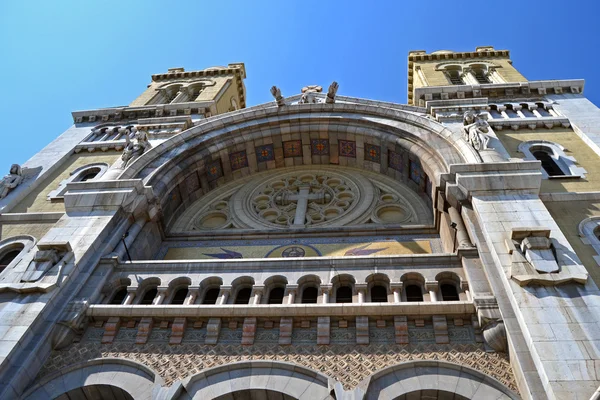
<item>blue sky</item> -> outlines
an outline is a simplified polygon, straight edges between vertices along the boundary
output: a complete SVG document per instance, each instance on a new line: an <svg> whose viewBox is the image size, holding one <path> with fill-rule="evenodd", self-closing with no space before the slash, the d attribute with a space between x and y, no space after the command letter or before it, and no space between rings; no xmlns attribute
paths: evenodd
<svg viewBox="0 0 600 400"><path fill-rule="evenodd" d="M268 89L276 83L285 95L295 94L306 84L328 85L334 79L341 85L338 94L403 103L407 101L407 52L412 49L469 51L482 44L510 50L515 66L530 80L586 78L585 94L596 104L600 104L600 83L598 43L600 36L600 2L596 0L495 2L472 1L310 1L91 1L37 1L5 0L0 2L0 70L2 78L0 145L0 175L5 175L11 163L23 163L72 124L71 111L129 104L149 83L151 74L164 72L171 67L184 67L189 70L243 61L247 69L247 105L255 105L272 100Z"/></svg>

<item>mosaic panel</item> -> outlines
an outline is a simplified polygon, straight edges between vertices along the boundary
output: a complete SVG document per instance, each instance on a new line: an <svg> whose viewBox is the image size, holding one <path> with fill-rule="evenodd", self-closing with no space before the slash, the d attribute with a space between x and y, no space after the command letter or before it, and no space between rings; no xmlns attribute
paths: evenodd
<svg viewBox="0 0 600 400"><path fill-rule="evenodd" d="M247 155L245 150L237 152L236 152L229 155L229 158L232 171L238 170L242 168L244 168L248 166L248 162Z"/></svg>
<svg viewBox="0 0 600 400"><path fill-rule="evenodd" d="M312 139L311 142L311 154L314 155L329 155L329 140L327 139Z"/></svg>
<svg viewBox="0 0 600 400"><path fill-rule="evenodd" d="M388 150L388 166L393 169L399 172L402 172L403 168L402 154L391 150Z"/></svg>
<svg viewBox="0 0 600 400"><path fill-rule="evenodd" d="M186 177L186 183L188 195L194 192L200 188L200 183L197 175L196 172L194 172Z"/></svg>
<svg viewBox="0 0 600 400"><path fill-rule="evenodd" d="M239 328L236 329L222 328L220 332L219 339L219 343L228 344L234 344L241 345L242 335L243 331L242 330L241 324L239 324Z"/></svg>
<svg viewBox="0 0 600 400"><path fill-rule="evenodd" d="M351 327L345 328L333 327L334 323L333 322L330 331L330 344L349 345L355 345L356 343L355 327Z"/></svg>
<svg viewBox="0 0 600 400"><path fill-rule="evenodd" d="M209 162L206 167L206 172L208 181L213 181L223 176L222 166L221 165L221 161L219 160L214 160L216 161Z"/></svg>
<svg viewBox="0 0 600 400"><path fill-rule="evenodd" d="M264 145L255 147L257 162L265 162L274 160L274 149L273 144L268 144Z"/></svg>
<svg viewBox="0 0 600 400"><path fill-rule="evenodd" d="M279 328L274 328L268 329L260 327L256 329L255 338L255 344L277 344L279 340Z"/></svg>
<svg viewBox="0 0 600 400"><path fill-rule="evenodd" d="M473 327L468 325L464 326L452 326L450 323L448 326L448 335L451 343L471 343L475 341L475 337Z"/></svg>
<svg viewBox="0 0 600 400"><path fill-rule="evenodd" d="M206 328L197 329L188 327L185 331L183 338L182 343L200 343L204 344L207 333Z"/></svg>
<svg viewBox="0 0 600 400"><path fill-rule="evenodd" d="M395 332L394 327L392 321L386 321L386 327L377 327L376 322L369 322L369 340L371 344L381 343L382 344L395 342Z"/></svg>
<svg viewBox="0 0 600 400"><path fill-rule="evenodd" d="M410 160L410 179L417 184L420 184L421 181L422 171L421 165L417 162Z"/></svg>
<svg viewBox="0 0 600 400"><path fill-rule="evenodd" d="M408 327L408 334L409 342L429 343L431 344L435 343L435 335L431 325L426 325L422 327L416 327L413 322L409 322Z"/></svg>
<svg viewBox="0 0 600 400"><path fill-rule="evenodd" d="M165 342L169 340L171 333L171 329L158 329L154 328L151 332L148 339L149 342Z"/></svg>
<svg viewBox="0 0 600 400"><path fill-rule="evenodd" d="M302 157L302 142L299 140L295 140L293 141L289 141L283 142L284 157Z"/></svg>
<svg viewBox="0 0 600 400"><path fill-rule="evenodd" d="M365 160L377 163L380 163L381 159L381 150L380 146L369 144L365 144L365 150L364 152Z"/></svg>
<svg viewBox="0 0 600 400"><path fill-rule="evenodd" d="M514 376L507 355L500 353L488 353L482 344L449 344L445 345L429 344L407 345L373 344L357 346L355 342L351 344L322 346L314 345L298 345L281 346L273 344L242 346L238 343L234 344L204 345L191 343L171 346L167 343L151 343L133 346L129 343L102 345L95 343L77 343L62 351L53 351L40 372L38 379L74 364L97 358L125 358L141 363L154 370L170 385L205 369L247 360L267 360L291 362L321 372L342 383L346 390L356 387L359 382L381 369L403 362L429 360L445 361L474 368L498 380L517 393ZM332 328L332 339L335 334L336 328ZM349 332L354 329L342 329Z"/></svg>
<svg viewBox="0 0 600 400"><path fill-rule="evenodd" d="M317 339L317 332L315 328L298 328L294 327L292 331L292 344L296 345L297 344L312 344L316 343Z"/></svg>
<svg viewBox="0 0 600 400"><path fill-rule="evenodd" d="M338 143L339 155L345 157L357 158L356 157L356 143L353 141L339 140Z"/></svg>
<svg viewBox="0 0 600 400"><path fill-rule="evenodd" d="M119 342L127 342L134 343L138 332L138 328L127 328L121 327L117 333L115 340Z"/></svg>

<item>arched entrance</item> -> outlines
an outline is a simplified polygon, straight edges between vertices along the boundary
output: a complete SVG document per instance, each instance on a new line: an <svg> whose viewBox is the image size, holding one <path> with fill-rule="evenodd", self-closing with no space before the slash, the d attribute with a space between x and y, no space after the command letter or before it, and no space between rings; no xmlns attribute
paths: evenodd
<svg viewBox="0 0 600 400"><path fill-rule="evenodd" d="M135 398L122 389L111 385L91 385L73 389L57 397L52 400L132 400Z"/></svg>
<svg viewBox="0 0 600 400"><path fill-rule="evenodd" d="M359 385L366 389L365 400L380 400L384 399L405 400L438 400L453 399L457 400L472 399L519 399L519 396L496 380L485 374L470 368L446 362L430 361L418 361L398 364L381 370L374 374Z"/></svg>
<svg viewBox="0 0 600 400"><path fill-rule="evenodd" d="M298 400L295 398L285 394L267 390L243 390L224 395L214 399L215 400Z"/></svg>
<svg viewBox="0 0 600 400"><path fill-rule="evenodd" d="M42 379L23 395L22 399L31 400L47 400L51 399L70 400L111 400L115 399L122 400L151 400L153 389L163 385L163 380L149 368L141 364L129 360L104 358L92 360L81 364L77 364Z"/></svg>

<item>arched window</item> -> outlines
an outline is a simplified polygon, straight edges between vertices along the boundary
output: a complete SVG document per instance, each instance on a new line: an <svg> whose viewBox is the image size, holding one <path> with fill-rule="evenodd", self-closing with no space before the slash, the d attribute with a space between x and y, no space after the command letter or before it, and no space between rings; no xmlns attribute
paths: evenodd
<svg viewBox="0 0 600 400"><path fill-rule="evenodd" d="M539 150L531 152L533 156L542 163L542 167L546 172L550 176L556 176L565 175L561 169L556 162L548 152L544 150Z"/></svg>
<svg viewBox="0 0 600 400"><path fill-rule="evenodd" d="M121 305L125 299L127 295L127 288L123 288L119 289L113 296L109 304L114 305Z"/></svg>
<svg viewBox="0 0 600 400"><path fill-rule="evenodd" d="M388 297L387 290L384 286L378 285L376 285L371 288L371 301L374 302L386 302L388 301Z"/></svg>
<svg viewBox="0 0 600 400"><path fill-rule="evenodd" d="M478 67L472 67L472 72L478 83L483 84L490 83L490 81L487 76L487 70L480 66L476 66Z"/></svg>
<svg viewBox="0 0 600 400"><path fill-rule="evenodd" d="M151 288L146 291L139 304L144 305L152 305L153 302L158 292L157 293L157 288Z"/></svg>
<svg viewBox="0 0 600 400"><path fill-rule="evenodd" d="M457 291L456 286L455 286L451 284L442 284L441 286L440 284L440 289L442 296L443 301L457 301L459 300L459 296Z"/></svg>
<svg viewBox="0 0 600 400"><path fill-rule="evenodd" d="M544 179L555 178L561 178L566 177L570 179L575 178L584 178L587 172L584 168L577 166L575 158L565 154L565 148L561 145L557 143L543 140L533 140L524 142L518 145L518 150L524 154L526 160L537 160L541 161L542 167L542 174Z"/></svg>
<svg viewBox="0 0 600 400"><path fill-rule="evenodd" d="M447 71L447 75L449 80L452 85L463 85L465 84L461 76L461 71L457 69L448 69Z"/></svg>
<svg viewBox="0 0 600 400"><path fill-rule="evenodd" d="M269 294L268 303L269 304L283 304L284 292L285 291L283 287L276 287L272 289L271 290Z"/></svg>
<svg viewBox="0 0 600 400"><path fill-rule="evenodd" d="M98 168L94 168L85 172L85 175L81 176L80 180L78 181L83 182L91 180L92 180L97 176L100 171L100 169Z"/></svg>
<svg viewBox="0 0 600 400"><path fill-rule="evenodd" d="M172 299L171 304L179 305L183 305L188 294L188 288L184 287L177 290L174 295Z"/></svg>
<svg viewBox="0 0 600 400"><path fill-rule="evenodd" d="M352 303L352 288L349 286L340 286L336 291L336 303Z"/></svg>
<svg viewBox="0 0 600 400"><path fill-rule="evenodd" d="M248 287L247 288L243 288L238 291L235 299L234 304L248 304L250 300L252 289L253 288Z"/></svg>
<svg viewBox="0 0 600 400"><path fill-rule="evenodd" d="M62 198L67 190L67 184L77 182L83 182L97 180L108 170L108 164L104 163L97 163L93 164L89 164L78 168L71 172L69 177L61 182L57 188L49 193L47 197L50 201L54 198Z"/></svg>
<svg viewBox="0 0 600 400"><path fill-rule="evenodd" d="M219 288L211 288L206 291L202 304L208 305L212 305L216 304L217 301L219 296L220 290Z"/></svg>
<svg viewBox="0 0 600 400"><path fill-rule="evenodd" d="M422 302L423 300L423 295L422 291L420 287L416 285L409 285L405 287L406 299L409 302Z"/></svg>
<svg viewBox="0 0 600 400"><path fill-rule="evenodd" d="M313 304L317 303L318 293L318 289L315 287L311 286L305 288L302 293L302 303L305 304Z"/></svg>
<svg viewBox="0 0 600 400"><path fill-rule="evenodd" d="M14 260L15 260L20 253L23 249L24 245L20 244L16 246L11 248L7 251L2 254L0 254L0 272L1 272Z"/></svg>

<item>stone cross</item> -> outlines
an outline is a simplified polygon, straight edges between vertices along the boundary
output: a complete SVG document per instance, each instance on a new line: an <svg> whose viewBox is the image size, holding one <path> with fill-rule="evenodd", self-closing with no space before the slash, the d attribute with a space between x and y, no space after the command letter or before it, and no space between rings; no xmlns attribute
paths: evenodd
<svg viewBox="0 0 600 400"><path fill-rule="evenodd" d="M326 197L325 192L310 193L310 185L303 185L298 187L298 194L285 194L282 196L277 198L277 202L282 205L286 205L293 201L297 202L293 226L304 226L305 219L309 200L314 200L323 203Z"/></svg>

